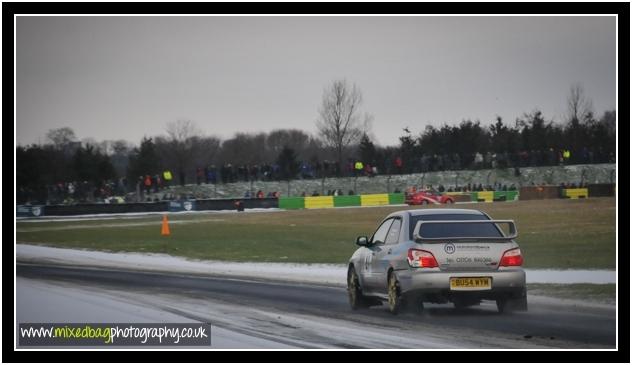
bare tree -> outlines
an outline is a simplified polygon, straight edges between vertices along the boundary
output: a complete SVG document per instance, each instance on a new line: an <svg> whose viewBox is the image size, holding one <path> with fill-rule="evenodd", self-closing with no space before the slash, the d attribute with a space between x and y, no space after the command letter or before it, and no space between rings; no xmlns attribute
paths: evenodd
<svg viewBox="0 0 632 365"><path fill-rule="evenodd" d="M330 87L326 88L323 94L322 104L319 110L319 117L316 124L321 137L327 145L335 149L338 162L342 167L342 160L343 150L351 144L355 144L360 138L363 132L362 123L367 125L370 119L366 114L363 121L359 109L362 102L362 94L355 84L350 87L346 80L337 80L332 83Z"/></svg>
<svg viewBox="0 0 632 365"><path fill-rule="evenodd" d="M266 133L246 133L238 132L231 138L223 142L221 148L220 159L225 163L229 163L233 165L247 165L262 164L269 161L266 160Z"/></svg>
<svg viewBox="0 0 632 365"><path fill-rule="evenodd" d="M129 142L125 140L121 139L117 140L114 140L110 141L110 149L108 152L111 154L127 155L133 148L132 144Z"/></svg>
<svg viewBox="0 0 632 365"><path fill-rule="evenodd" d="M194 153L194 149L195 143L201 134L201 132L193 122L189 120L178 120L178 121L167 123L166 129L168 137L168 141L171 148L171 153L174 158L177 171L179 175L180 184L184 185L186 172L190 167Z"/></svg>
<svg viewBox="0 0 632 365"><path fill-rule="evenodd" d="M126 172L129 162L129 156L134 147L131 144L125 140L113 140L109 141L108 154L117 174L120 176L124 176Z"/></svg>
<svg viewBox="0 0 632 365"><path fill-rule="evenodd" d="M81 140L81 144L84 148L88 146L92 146L94 149L96 146L97 150L98 150L100 146L98 146L99 144L94 137L86 137L82 139Z"/></svg>
<svg viewBox="0 0 632 365"><path fill-rule="evenodd" d="M568 114L568 119L569 123L574 124L590 120L593 114L592 101L585 96L584 89L580 83L576 83L571 86L567 102Z"/></svg>
<svg viewBox="0 0 632 365"><path fill-rule="evenodd" d="M61 149L73 142L75 142L77 138L72 128L66 127L61 127L63 128L53 129L49 130L46 135L48 141L50 141L56 148Z"/></svg>
<svg viewBox="0 0 632 365"><path fill-rule="evenodd" d="M179 121L171 122L167 123L166 131L168 136L171 141L176 141L183 142L191 137L202 134L194 122L190 120L177 120Z"/></svg>
<svg viewBox="0 0 632 365"><path fill-rule="evenodd" d="M288 147L296 153L298 159L302 160L306 160L315 153L314 148L318 149L318 143L319 141L303 131L295 129L277 129L270 132L266 138L267 158L269 161L276 159L284 148Z"/></svg>
<svg viewBox="0 0 632 365"><path fill-rule="evenodd" d="M191 163L193 163L195 167L205 168L215 164L216 162L218 153L221 145L221 141L218 137L212 136L202 136L200 137L196 136L190 138L191 154Z"/></svg>

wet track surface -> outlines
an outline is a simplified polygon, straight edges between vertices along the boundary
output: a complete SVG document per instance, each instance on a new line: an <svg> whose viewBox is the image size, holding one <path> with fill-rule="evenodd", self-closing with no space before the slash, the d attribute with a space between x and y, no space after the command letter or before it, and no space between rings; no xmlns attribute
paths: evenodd
<svg viewBox="0 0 632 365"><path fill-rule="evenodd" d="M228 303L236 303L254 308L271 309L288 313L305 314L354 322L361 325L368 324L388 328L413 328L417 326L428 325L455 330L464 329L496 334L500 337L510 337L514 339L536 339L541 343L548 341L569 341L580 347L614 348L616 340L615 309L577 307L534 301L530 301L528 313L497 314L495 304L490 303L461 310L454 309L452 305L428 305L422 315L408 313L396 316L391 315L384 306L353 312L349 307L345 288L300 284L278 283L217 277L192 276L164 273L148 273L132 271L100 270L81 268L18 264L16 268L17 275L25 278L64 282L134 292L175 295L185 298L219 300ZM191 318L201 320L205 318Z"/></svg>

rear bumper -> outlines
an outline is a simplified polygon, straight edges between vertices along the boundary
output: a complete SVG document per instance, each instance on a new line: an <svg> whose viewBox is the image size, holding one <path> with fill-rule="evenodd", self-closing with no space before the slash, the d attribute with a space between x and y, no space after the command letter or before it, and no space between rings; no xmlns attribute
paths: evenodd
<svg viewBox="0 0 632 365"><path fill-rule="evenodd" d="M402 270L396 272L402 293L405 295L421 295L430 296L437 295L449 298L460 296L478 297L484 299L517 298L526 296L526 276L524 270L520 269L513 269L504 271L488 272L448 272L417 270ZM492 282L491 289L481 290L450 290L450 277L491 277Z"/></svg>

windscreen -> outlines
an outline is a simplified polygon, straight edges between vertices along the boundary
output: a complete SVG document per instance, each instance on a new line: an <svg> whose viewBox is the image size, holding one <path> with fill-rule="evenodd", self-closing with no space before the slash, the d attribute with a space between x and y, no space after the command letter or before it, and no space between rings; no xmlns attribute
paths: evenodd
<svg viewBox="0 0 632 365"><path fill-rule="evenodd" d="M454 237L503 237L503 235L494 223L483 223L477 224L473 223L471 224L438 224L422 225L420 235L427 238ZM413 237L413 231L418 221L433 221L456 220L489 220L488 216L476 214L439 214L437 215L423 215L411 217L410 232L411 237Z"/></svg>

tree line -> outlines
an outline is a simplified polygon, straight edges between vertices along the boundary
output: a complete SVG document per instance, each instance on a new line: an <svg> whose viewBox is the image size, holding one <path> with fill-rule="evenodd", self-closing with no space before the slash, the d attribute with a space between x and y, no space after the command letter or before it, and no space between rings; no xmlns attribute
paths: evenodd
<svg viewBox="0 0 632 365"><path fill-rule="evenodd" d="M284 180L296 178L322 178L326 177L408 173L447 170L514 167L585 163L615 162L616 124L616 111L607 111L597 118L593 115L592 106L579 85L572 86L568 100L568 114L564 122L554 122L538 110L523 115L510 124L498 117L487 127L479 121L464 120L457 124L429 125L415 134L408 126L403 130L397 146L378 146L371 137L370 124L372 117L361 111L362 95L360 89L344 80L337 80L325 89L316 124L318 132L315 136L297 129L281 129L258 133L237 133L231 138L223 140L215 136L205 136L193 121L183 120L167 123L164 135L144 137L137 146L123 140L98 142L92 139L79 140L71 128L49 130L46 143L16 147L16 176L19 202L33 201L46 202L57 191L67 191L69 181L76 195L87 191L90 200L109 195L122 195L134 191L137 184L148 175L161 177L166 170L174 176L172 184L200 183L223 183L253 180Z"/></svg>

